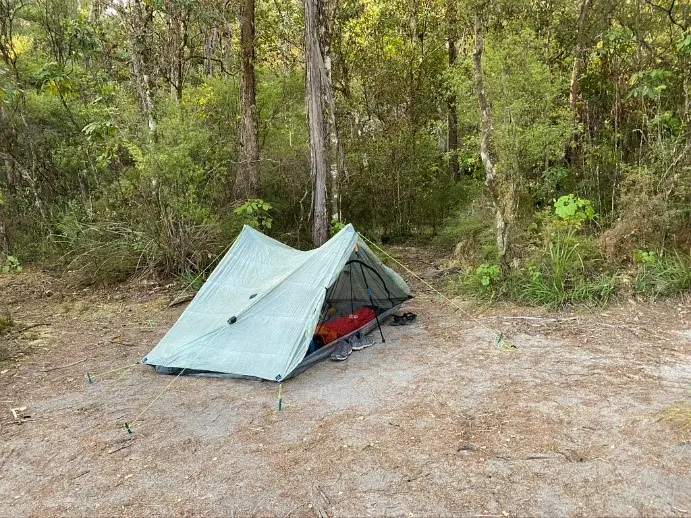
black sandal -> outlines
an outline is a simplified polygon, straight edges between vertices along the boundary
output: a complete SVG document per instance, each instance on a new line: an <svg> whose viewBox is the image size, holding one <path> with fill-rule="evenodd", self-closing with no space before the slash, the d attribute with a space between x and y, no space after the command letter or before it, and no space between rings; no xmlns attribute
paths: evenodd
<svg viewBox="0 0 691 518"><path fill-rule="evenodd" d="M413 313L408 312L401 315L394 315L391 324L392 326L396 326L407 325L414 323L416 321L417 315Z"/></svg>

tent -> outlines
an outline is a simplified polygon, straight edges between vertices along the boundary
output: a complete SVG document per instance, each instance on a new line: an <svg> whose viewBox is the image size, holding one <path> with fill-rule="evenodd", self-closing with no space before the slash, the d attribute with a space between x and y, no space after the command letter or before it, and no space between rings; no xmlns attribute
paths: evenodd
<svg viewBox="0 0 691 518"><path fill-rule="evenodd" d="M412 296L404 280L391 269L384 265L362 240L352 225L348 225L321 247L308 251L296 250L245 226L232 246L175 324L141 363L156 367L157 372L257 378L279 381L295 375L330 355L334 347L333 342L313 351L315 330L319 324L335 319L351 318L359 310L373 311L377 318L366 323L359 331L367 333Z"/></svg>

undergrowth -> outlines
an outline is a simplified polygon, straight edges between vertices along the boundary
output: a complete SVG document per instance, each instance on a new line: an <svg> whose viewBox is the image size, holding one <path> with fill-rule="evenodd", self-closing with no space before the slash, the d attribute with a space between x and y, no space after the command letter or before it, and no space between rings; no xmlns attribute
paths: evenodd
<svg viewBox="0 0 691 518"><path fill-rule="evenodd" d="M572 196L565 196L554 202L554 212L545 212L538 217L531 230L537 237L537 243L533 251L523 263L514 263L511 268L502 269L496 262L485 262L477 266L466 266L460 276L451 285L452 291L488 301L499 299L510 300L526 304L556 307L577 303L603 304L619 294L654 299L682 294L691 290L691 257L676 251L636 251L631 268L607 264L598 249L597 242L587 231L597 217L588 201Z"/></svg>

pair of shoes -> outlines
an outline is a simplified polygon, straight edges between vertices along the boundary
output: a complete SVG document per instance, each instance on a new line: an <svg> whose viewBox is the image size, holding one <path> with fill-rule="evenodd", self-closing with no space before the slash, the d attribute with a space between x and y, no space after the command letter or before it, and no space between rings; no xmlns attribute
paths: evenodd
<svg viewBox="0 0 691 518"><path fill-rule="evenodd" d="M351 339L352 351L359 351L374 345L374 339L370 336L358 336Z"/></svg>
<svg viewBox="0 0 691 518"><path fill-rule="evenodd" d="M417 316L416 314L408 312L401 315L394 315L391 325L395 326L406 325L412 324L416 320Z"/></svg>
<svg viewBox="0 0 691 518"><path fill-rule="evenodd" d="M343 361L347 360L348 356L352 353L353 349L349 341L345 340L339 340L336 344L334 351L331 355L330 359L334 361Z"/></svg>

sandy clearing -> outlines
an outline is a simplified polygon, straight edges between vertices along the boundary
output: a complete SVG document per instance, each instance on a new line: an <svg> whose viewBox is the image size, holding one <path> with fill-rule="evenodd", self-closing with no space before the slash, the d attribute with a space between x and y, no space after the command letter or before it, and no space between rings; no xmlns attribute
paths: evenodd
<svg viewBox="0 0 691 518"><path fill-rule="evenodd" d="M47 321L51 324L4 340L16 356L0 377L0 515L25 516L66 515L192 515L367 516L392 515L688 516L691 511L691 444L687 433L658 417L676 402L688 401L691 382L691 305L677 301L652 304L626 303L608 310L552 315L555 321L501 319L496 316L528 314L518 308L494 309L480 323L502 329L517 352L500 352L492 332L443 308L422 293L407 306L419 315L416 326L385 327L387 342L353 354L345 364L325 362L284 384L284 411L276 413L277 385L267 382L181 377L144 415L130 438L122 427L153 400L173 378L156 374L148 367L136 366L89 386L82 381L86 370L96 374L143 358L179 314L181 307L157 312L167 299L159 288L113 293L82 291L57 296L48 276L30 282L0 281L10 312L21 322ZM24 406L31 419L14 425L9 408ZM43 372L84 358L75 367ZM144 323L154 314L158 323L151 329Z"/></svg>

